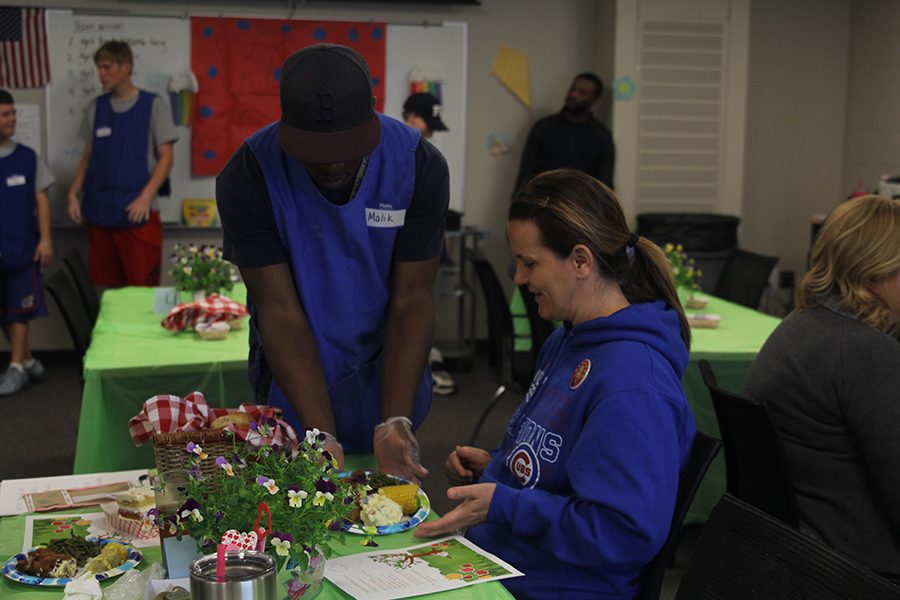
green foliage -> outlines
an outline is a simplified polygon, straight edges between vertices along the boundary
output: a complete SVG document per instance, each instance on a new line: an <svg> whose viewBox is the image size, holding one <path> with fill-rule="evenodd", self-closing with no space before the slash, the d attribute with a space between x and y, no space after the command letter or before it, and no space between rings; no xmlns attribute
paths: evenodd
<svg viewBox="0 0 900 600"><path fill-rule="evenodd" d="M305 568L313 548L318 546L326 556L331 555L328 544L329 528L340 531L338 525L351 511L360 486L348 478L339 477L336 460L323 448L324 436L316 428L308 431L296 450L261 445L235 440L232 451L228 456L209 456L198 446L189 442L185 451L191 454L192 467L184 492L185 501L174 518L161 516L163 526L184 528L209 552L208 544L218 544L225 532L232 529L242 533L253 532L261 503L267 504L271 517L271 531L266 540L264 550L275 558L281 566L287 559L289 568ZM253 423L251 441L265 441L269 425ZM218 467L212 476L203 476L199 468L205 461L213 461ZM259 520L259 527L266 528L267 520L264 514Z"/></svg>
<svg viewBox="0 0 900 600"><path fill-rule="evenodd" d="M685 289L692 295L700 290L699 282L703 275L702 270L695 268L695 261L684 252L682 244L674 245L668 242L663 249L670 263L671 271L676 287Z"/></svg>
<svg viewBox="0 0 900 600"><path fill-rule="evenodd" d="M222 249L209 245L196 246L192 243L186 246L175 244L174 253L170 255L170 261L172 265L170 272L175 281L176 290L189 292L204 291L210 294L217 293L221 290L231 290L238 278L235 266L224 259Z"/></svg>

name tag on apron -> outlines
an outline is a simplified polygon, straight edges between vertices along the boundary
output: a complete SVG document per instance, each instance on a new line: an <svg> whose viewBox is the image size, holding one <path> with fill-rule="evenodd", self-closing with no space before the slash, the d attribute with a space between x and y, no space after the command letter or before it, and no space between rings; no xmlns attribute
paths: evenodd
<svg viewBox="0 0 900 600"><path fill-rule="evenodd" d="M406 210L389 210L370 208L366 208L366 215L367 225L370 227L391 228L400 227L404 225Z"/></svg>
<svg viewBox="0 0 900 600"><path fill-rule="evenodd" d="M95 133L97 138L108 137L113 133L111 127L104 126L97 128Z"/></svg>
<svg viewBox="0 0 900 600"><path fill-rule="evenodd" d="M14 174L7 177L6 182L7 187L14 187L24 185L26 184L26 176L19 174Z"/></svg>

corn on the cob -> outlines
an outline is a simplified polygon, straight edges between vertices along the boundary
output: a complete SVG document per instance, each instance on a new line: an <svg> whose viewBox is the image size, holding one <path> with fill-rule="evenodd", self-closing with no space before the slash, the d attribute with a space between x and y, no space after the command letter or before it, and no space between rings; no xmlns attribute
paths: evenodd
<svg viewBox="0 0 900 600"><path fill-rule="evenodd" d="M393 500L400 505L405 515L413 515L418 509L418 486L411 484L384 486L380 488L378 493L382 494Z"/></svg>

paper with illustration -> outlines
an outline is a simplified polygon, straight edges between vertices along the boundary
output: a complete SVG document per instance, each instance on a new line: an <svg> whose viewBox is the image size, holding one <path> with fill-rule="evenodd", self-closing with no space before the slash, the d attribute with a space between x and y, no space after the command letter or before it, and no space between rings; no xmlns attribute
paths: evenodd
<svg viewBox="0 0 900 600"><path fill-rule="evenodd" d="M326 563L325 577L352 597L370 600L387 600L456 589L470 585L524 575L512 566L461 537L456 536L402 549L381 551L329 559Z"/></svg>

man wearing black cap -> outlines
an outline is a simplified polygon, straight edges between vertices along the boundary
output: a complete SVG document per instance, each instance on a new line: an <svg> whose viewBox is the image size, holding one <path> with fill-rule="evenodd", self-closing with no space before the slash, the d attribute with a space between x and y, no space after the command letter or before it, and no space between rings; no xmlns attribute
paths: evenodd
<svg viewBox="0 0 900 600"><path fill-rule="evenodd" d="M418 445L412 432L424 419L431 403L431 383L426 364L433 331L434 313L433 289L449 192L448 166L439 152L416 131L391 118L376 114L368 65L354 49L332 44L318 44L293 53L282 66L280 85L282 119L256 132L241 146L217 178L217 201L223 225L225 256L237 264L247 286L251 315L251 373L259 399L284 409L287 420L300 429L314 427L326 434L326 448L342 463L344 454L374 452L379 470L414 479L428 474L418 461Z"/></svg>
<svg viewBox="0 0 900 600"><path fill-rule="evenodd" d="M419 130L425 138L431 139L435 131L449 131L441 118L442 107L438 98L429 93L420 92L410 95L404 103L402 116L405 123Z"/></svg>

